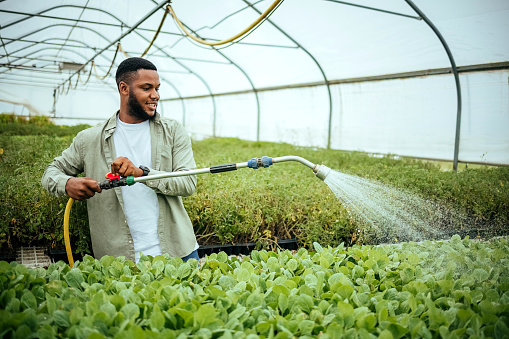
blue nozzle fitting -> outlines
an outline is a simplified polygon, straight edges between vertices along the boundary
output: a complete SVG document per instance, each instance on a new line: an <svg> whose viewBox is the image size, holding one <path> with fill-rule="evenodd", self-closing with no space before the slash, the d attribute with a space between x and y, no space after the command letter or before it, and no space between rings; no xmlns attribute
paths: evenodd
<svg viewBox="0 0 509 339"><path fill-rule="evenodd" d="M273 164L272 159L272 157L264 156L261 158L256 158L256 157L248 161L248 167L253 169L257 169L260 167L264 167L264 168L268 167Z"/></svg>
<svg viewBox="0 0 509 339"><path fill-rule="evenodd" d="M264 156L262 158L262 163L264 168L268 167L273 164L272 159L272 157Z"/></svg>
<svg viewBox="0 0 509 339"><path fill-rule="evenodd" d="M249 168L258 169L258 161L257 163L258 158L255 157L248 161L248 166Z"/></svg>

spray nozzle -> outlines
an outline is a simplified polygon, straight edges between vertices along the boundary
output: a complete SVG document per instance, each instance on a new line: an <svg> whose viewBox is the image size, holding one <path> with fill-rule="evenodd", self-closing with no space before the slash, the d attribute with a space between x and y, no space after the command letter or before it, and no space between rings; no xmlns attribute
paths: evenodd
<svg viewBox="0 0 509 339"><path fill-rule="evenodd" d="M324 165L316 165L313 169L313 171L319 179L325 181L325 179L329 174L331 170L330 168Z"/></svg>

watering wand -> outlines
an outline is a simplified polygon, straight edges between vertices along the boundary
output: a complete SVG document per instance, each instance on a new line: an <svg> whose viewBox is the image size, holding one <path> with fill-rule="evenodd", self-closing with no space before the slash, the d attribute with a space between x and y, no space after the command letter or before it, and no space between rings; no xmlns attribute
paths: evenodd
<svg viewBox="0 0 509 339"><path fill-rule="evenodd" d="M188 176L193 175L209 173L218 173L230 171L248 167L253 169L264 168L268 167L276 163L291 161L296 161L301 163L312 169L318 178L325 180L325 177L330 173L330 168L323 165L316 165L301 157L295 156L286 156L273 158L264 155L262 158L254 158L246 162L240 163L233 163L211 166L213 167L192 170L173 172L167 172L153 175L138 177L129 176L121 178L118 176L109 175L108 179L99 184L102 189L109 189L122 186L129 186L138 182L142 182L172 177Z"/></svg>
<svg viewBox="0 0 509 339"><path fill-rule="evenodd" d="M138 182L142 182L166 178L175 177L186 176L209 173L218 173L236 170L242 168L253 168L251 169L265 168L277 163L292 161L298 162L312 169L316 176L320 179L324 181L331 169L324 165L315 164L299 156L293 156L273 157L264 156L261 158L253 158L246 162L217 165L206 168L174 172L167 172L153 175L137 177L130 176L126 177L115 176L110 173L105 181L98 183L102 190L125 186L130 186ZM70 244L69 231L69 217L72 204L74 200L70 198L67 204L64 216L64 238L67 255L69 261L69 265L72 267L74 263Z"/></svg>

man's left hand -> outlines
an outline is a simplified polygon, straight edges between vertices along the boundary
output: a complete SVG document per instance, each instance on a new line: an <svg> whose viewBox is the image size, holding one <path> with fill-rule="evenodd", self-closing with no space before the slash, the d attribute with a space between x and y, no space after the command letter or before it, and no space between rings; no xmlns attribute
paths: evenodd
<svg viewBox="0 0 509 339"><path fill-rule="evenodd" d="M142 176L143 174L143 170L137 167L126 157L118 157L111 165L111 173L115 175L119 175L123 177L131 176L138 177Z"/></svg>

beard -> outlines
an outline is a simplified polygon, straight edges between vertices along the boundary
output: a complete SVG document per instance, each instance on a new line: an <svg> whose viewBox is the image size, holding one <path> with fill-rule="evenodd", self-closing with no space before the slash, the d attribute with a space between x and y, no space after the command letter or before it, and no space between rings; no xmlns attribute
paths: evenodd
<svg viewBox="0 0 509 339"><path fill-rule="evenodd" d="M151 120L154 119L156 111L155 113L154 111L154 115L150 115L143 109L136 96L131 89L129 92L129 96L127 104L128 106L127 113L131 116L143 121L147 120Z"/></svg>

